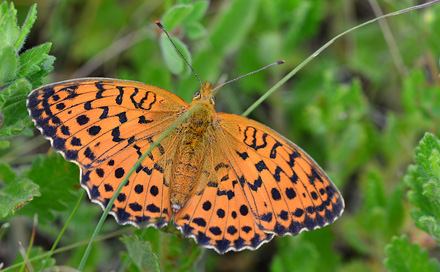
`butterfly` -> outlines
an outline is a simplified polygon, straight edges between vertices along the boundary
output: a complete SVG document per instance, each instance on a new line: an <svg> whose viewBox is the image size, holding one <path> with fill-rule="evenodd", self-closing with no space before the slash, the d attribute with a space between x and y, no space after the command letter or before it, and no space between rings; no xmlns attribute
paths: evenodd
<svg viewBox="0 0 440 272"><path fill-rule="evenodd" d="M52 84L38 88L29 94L27 102L28 111L36 126L51 143L52 147L68 160L77 164L81 170L80 179L91 200L105 208L122 180L139 158L163 132L188 111L193 110L187 119L176 127L166 138L157 145L130 177L112 206L111 213L119 224L131 224L141 228L150 226L161 228L173 220L175 226L187 237L192 237L199 246L211 248L221 254L231 250L256 249L276 236L296 235L305 230L311 231L325 226L336 220L343 212L344 202L341 194L329 178L311 157L296 145L273 130L258 122L235 114L215 112L212 84L205 82L189 104L173 93L157 87L138 82L104 78L82 78Z"/></svg>

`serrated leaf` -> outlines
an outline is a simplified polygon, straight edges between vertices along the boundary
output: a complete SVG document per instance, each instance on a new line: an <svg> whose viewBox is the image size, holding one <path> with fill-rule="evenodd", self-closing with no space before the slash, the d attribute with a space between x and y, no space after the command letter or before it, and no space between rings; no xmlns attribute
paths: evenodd
<svg viewBox="0 0 440 272"><path fill-rule="evenodd" d="M79 187L79 169L75 164L65 161L63 157L56 153L54 153L47 156L38 156L34 161L30 170L25 176L40 186L41 197L36 199L22 210L20 210L20 214L31 215L38 213L39 215L39 221L43 223L49 221L53 221L55 218L55 213L64 211L73 208L79 197L80 191L76 189Z"/></svg>
<svg viewBox="0 0 440 272"><path fill-rule="evenodd" d="M168 38L165 34L161 35L160 43L161 51L163 55L167 67L171 73L178 75L185 75L189 73L189 68L185 62L182 57L177 51L168 39ZM176 38L172 38L173 41L185 57L191 65L191 56L189 51L185 44Z"/></svg>
<svg viewBox="0 0 440 272"><path fill-rule="evenodd" d="M134 235L132 236L125 236L121 238L122 242L124 243L130 258L136 265L140 271L160 271L160 269L157 255L152 251L150 242L142 241L138 236Z"/></svg>
<svg viewBox="0 0 440 272"><path fill-rule="evenodd" d="M23 132L31 123L26 107L26 102L27 94L31 91L32 87L26 79L21 79L16 81L7 87L0 95L0 107L3 119L3 122L0 126L0 136L11 136L19 134Z"/></svg>
<svg viewBox="0 0 440 272"><path fill-rule="evenodd" d="M162 19L162 23L167 31L170 32L178 25L189 15L190 15L194 8L193 5L175 5L165 13Z"/></svg>
<svg viewBox="0 0 440 272"><path fill-rule="evenodd" d="M424 271L429 272L440 271L440 266L438 262L433 259L429 259L429 256L427 250L421 250L420 245L416 243L410 244L407 236L401 236L400 238L396 237L393 238L391 243L386 246L385 250L387 257L384 262L386 267L392 272L415 272Z"/></svg>
<svg viewBox="0 0 440 272"><path fill-rule="evenodd" d="M431 216L421 216L418 220L421 225L428 230L428 232L436 241L440 241L440 226L439 221L435 218Z"/></svg>
<svg viewBox="0 0 440 272"><path fill-rule="evenodd" d="M31 74L30 75L26 77L32 85L34 89L35 88L42 85L43 80L54 68L53 69L53 64L56 58L53 56L49 55L44 62L39 65L42 68L38 72Z"/></svg>
<svg viewBox="0 0 440 272"><path fill-rule="evenodd" d="M6 46L13 46L16 38L19 34L19 29L17 25L16 10L12 1L9 6L7 2L3 1L0 8L1 9L0 14L0 51Z"/></svg>
<svg viewBox="0 0 440 272"><path fill-rule="evenodd" d="M40 196L39 186L30 180L26 178L18 177L15 172L12 171L8 165L4 163L0 163L0 219L4 218L15 213L15 211L19 209L28 202L32 201L35 196Z"/></svg>
<svg viewBox="0 0 440 272"><path fill-rule="evenodd" d="M51 43L45 43L26 51L20 55L20 70L17 77L25 77L31 74L38 72L42 69L41 64L45 62L50 56L46 54L50 51Z"/></svg>
<svg viewBox="0 0 440 272"><path fill-rule="evenodd" d="M415 159L416 165L410 166L404 179L406 184L412 189L408 194L408 198L415 206L419 208L419 212L411 211L412 216L416 222L416 226L426 231L435 239L440 243L440 236L438 231L440 219L440 169L439 171L440 163L440 142L435 136L427 132L416 149L416 154Z"/></svg>
<svg viewBox="0 0 440 272"><path fill-rule="evenodd" d="M2 86L11 81L15 78L18 68L18 56L13 46L11 45L6 45L0 52L0 86Z"/></svg>
<svg viewBox="0 0 440 272"><path fill-rule="evenodd" d="M36 14L37 16L36 4L33 4L29 10L29 11L21 29L21 31L17 38L15 42L15 47L17 52L19 52L22 48L24 44L25 40L29 33L37 17Z"/></svg>

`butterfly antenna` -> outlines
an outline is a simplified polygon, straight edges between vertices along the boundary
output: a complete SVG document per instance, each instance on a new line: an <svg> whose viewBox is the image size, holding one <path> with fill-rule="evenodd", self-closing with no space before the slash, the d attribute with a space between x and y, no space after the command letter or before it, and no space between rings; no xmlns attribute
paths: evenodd
<svg viewBox="0 0 440 272"><path fill-rule="evenodd" d="M178 48L171 38L167 31L165 29L163 25L158 21L156 21L157 26L166 34L168 38L171 42L175 48L182 57L198 80L201 87L203 88L203 85L200 79L197 74L187 60L182 53Z"/></svg>
<svg viewBox="0 0 440 272"><path fill-rule="evenodd" d="M226 82L221 84L213 89L213 93L214 92L219 89L223 86L230 83L238 80L242 78L259 72L268 68L272 66L279 65L285 63L284 59L279 61L275 62L259 69L241 76Z"/></svg>

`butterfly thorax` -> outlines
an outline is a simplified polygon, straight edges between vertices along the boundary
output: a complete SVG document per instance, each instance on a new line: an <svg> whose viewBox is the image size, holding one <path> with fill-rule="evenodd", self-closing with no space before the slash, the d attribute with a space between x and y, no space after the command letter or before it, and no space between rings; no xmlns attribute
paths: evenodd
<svg viewBox="0 0 440 272"><path fill-rule="evenodd" d="M194 191L202 173L208 148L209 140L209 131L212 126L215 116L215 112L212 99L205 99L201 94L207 91L203 89L195 95L194 100L188 108L195 107L194 111L187 120L179 128L181 131L181 135L185 135L178 144L173 167L171 183L171 201L174 212L177 212L180 208L184 206L189 197ZM203 87L210 88L207 90L212 90L212 85L205 83Z"/></svg>

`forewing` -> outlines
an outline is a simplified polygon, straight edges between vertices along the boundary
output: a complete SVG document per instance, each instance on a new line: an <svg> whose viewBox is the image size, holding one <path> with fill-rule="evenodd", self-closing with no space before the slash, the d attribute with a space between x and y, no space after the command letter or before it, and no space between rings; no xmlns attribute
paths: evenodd
<svg viewBox="0 0 440 272"><path fill-rule="evenodd" d="M119 184L143 152L145 152L154 140L186 110L187 104L179 97L165 90L138 82L99 78L88 78L55 83L36 89L29 95L27 105L30 115L36 126L51 143L54 149L62 154L66 159L79 165L81 170L81 185L86 188L91 199L105 207ZM131 178L115 202L112 212L120 223L153 224L158 227L169 221L171 214L167 181L164 176L165 157L170 155L174 149L172 144L178 134L172 134L162 142Z"/></svg>

